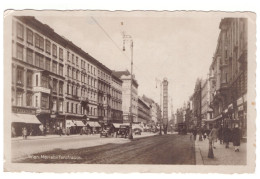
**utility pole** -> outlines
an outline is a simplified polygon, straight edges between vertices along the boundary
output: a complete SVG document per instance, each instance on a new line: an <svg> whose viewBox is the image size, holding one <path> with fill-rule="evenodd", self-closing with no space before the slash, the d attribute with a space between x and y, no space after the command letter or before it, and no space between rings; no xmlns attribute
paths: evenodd
<svg viewBox="0 0 260 179"><path fill-rule="evenodd" d="M157 83L161 84L160 85L160 107L159 105L160 109L160 120L159 124L160 126L160 130L159 135L162 135L162 130L161 132L162 128L162 125L161 127L162 123L162 108L161 110L162 106L162 103L161 105L162 102L161 103L162 100L162 81L156 78L156 89L157 87Z"/></svg>
<svg viewBox="0 0 260 179"><path fill-rule="evenodd" d="M126 35L123 31L123 51L125 51L125 43L128 39L130 41L131 57L131 72L130 77L131 75L130 80L130 102L129 115L130 119L129 132L128 138L131 139L133 139L132 128L133 117L132 114L132 95L133 97L132 93L133 79L133 41L132 36L128 35Z"/></svg>

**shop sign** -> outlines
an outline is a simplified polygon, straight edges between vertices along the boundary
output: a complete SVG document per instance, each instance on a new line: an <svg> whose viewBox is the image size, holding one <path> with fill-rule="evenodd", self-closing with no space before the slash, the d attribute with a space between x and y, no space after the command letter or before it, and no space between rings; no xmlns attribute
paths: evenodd
<svg viewBox="0 0 260 179"><path fill-rule="evenodd" d="M237 106L241 106L239 105L243 104L243 97L240 97L237 101Z"/></svg>
<svg viewBox="0 0 260 179"><path fill-rule="evenodd" d="M22 107L14 107L13 105L12 109L14 113L28 114L32 114L35 115L36 111L35 109L26 108Z"/></svg>
<svg viewBox="0 0 260 179"><path fill-rule="evenodd" d="M56 115L53 114L49 116L52 118L56 118Z"/></svg>

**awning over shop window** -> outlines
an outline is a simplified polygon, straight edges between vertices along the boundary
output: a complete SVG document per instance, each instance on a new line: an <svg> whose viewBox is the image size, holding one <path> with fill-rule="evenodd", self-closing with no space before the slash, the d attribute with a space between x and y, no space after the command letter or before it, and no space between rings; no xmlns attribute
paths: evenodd
<svg viewBox="0 0 260 179"><path fill-rule="evenodd" d="M137 128L142 130L143 128L138 124L133 124L132 127L133 129Z"/></svg>
<svg viewBox="0 0 260 179"><path fill-rule="evenodd" d="M12 113L11 118L12 116L12 122L22 123L33 124L41 124L41 123L35 115L28 114L24 114Z"/></svg>
<svg viewBox="0 0 260 179"><path fill-rule="evenodd" d="M101 127L99 123L95 121L88 121L87 124L91 127Z"/></svg>
<svg viewBox="0 0 260 179"><path fill-rule="evenodd" d="M68 127L75 126L75 125L72 120L66 120L66 127Z"/></svg>
<svg viewBox="0 0 260 179"><path fill-rule="evenodd" d="M83 122L81 121L73 121L76 127L77 126L85 126Z"/></svg>
<svg viewBox="0 0 260 179"><path fill-rule="evenodd" d="M113 123L113 126L116 128L120 128L120 125L123 125L119 123Z"/></svg>

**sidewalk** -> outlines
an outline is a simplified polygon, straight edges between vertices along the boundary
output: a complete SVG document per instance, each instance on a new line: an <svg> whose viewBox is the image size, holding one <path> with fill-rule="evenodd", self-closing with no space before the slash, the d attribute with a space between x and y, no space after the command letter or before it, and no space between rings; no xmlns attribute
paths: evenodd
<svg viewBox="0 0 260 179"><path fill-rule="evenodd" d="M239 152L235 152L234 149L233 143L229 143L229 148L225 149L225 144L220 144L219 139L218 141L215 145L216 149L213 149L214 157L213 159L209 158L208 157L209 143L208 139L207 139L203 141L199 141L197 136L197 141L196 139L195 143L196 165L246 165L247 160L246 151L246 144L248 143L241 143Z"/></svg>
<svg viewBox="0 0 260 179"><path fill-rule="evenodd" d="M53 135L37 136L27 136L27 139L25 140L32 140L41 139L45 139L62 138L70 138L77 137L81 136L80 134L74 134L70 135ZM142 135L134 135L134 138L139 138L153 136L158 134L159 133L155 133L143 132ZM12 141L17 141L24 140L22 136L18 136L20 137L11 138ZM97 134L85 135L86 134L82 135L83 136L85 136L92 137L98 136L101 134Z"/></svg>

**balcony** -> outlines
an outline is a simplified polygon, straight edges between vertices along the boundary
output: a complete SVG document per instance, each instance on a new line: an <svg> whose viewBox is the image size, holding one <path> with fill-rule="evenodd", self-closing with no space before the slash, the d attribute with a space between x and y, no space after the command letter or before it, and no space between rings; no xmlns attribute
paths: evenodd
<svg viewBox="0 0 260 179"><path fill-rule="evenodd" d="M45 93L50 94L50 89L45 87L39 86L34 86L33 89L34 92L41 92Z"/></svg>

